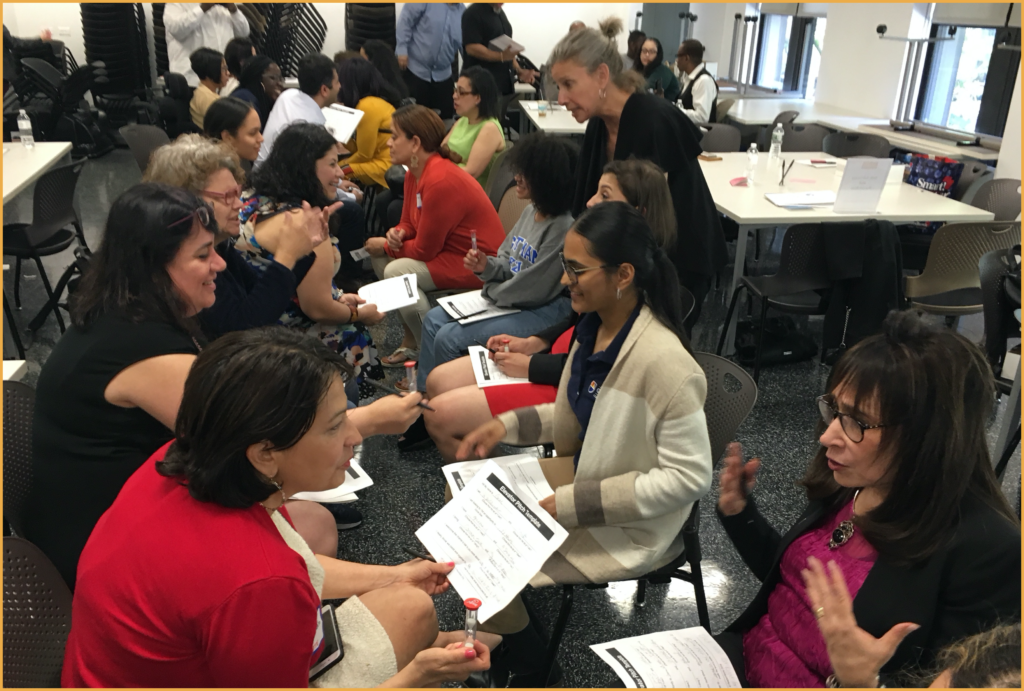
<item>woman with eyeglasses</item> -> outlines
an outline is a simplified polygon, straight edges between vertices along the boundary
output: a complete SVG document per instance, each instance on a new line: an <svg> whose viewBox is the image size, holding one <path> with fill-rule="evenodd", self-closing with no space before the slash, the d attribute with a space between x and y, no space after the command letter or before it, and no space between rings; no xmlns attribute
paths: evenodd
<svg viewBox="0 0 1024 691"><path fill-rule="evenodd" d="M452 160L478 181L486 191L491 170L498 155L506 146L503 129L499 120L499 91L493 76L482 67L474 66L464 69L455 84L453 98L454 110L459 117L441 145L450 151Z"/></svg>
<svg viewBox="0 0 1024 691"><path fill-rule="evenodd" d="M622 202L608 202L585 211L566 235L562 257L563 283L569 289L573 310L581 314L555 402L505 412L466 435L457 452L457 459L485 458L499 442L525 446L554 442L556 455L573 459L575 479L539 502L570 534L560 549L530 581L535 587L560 583L603 583L637 577L669 563L683 551L679 533L692 508L711 486L712 459L704 408L707 383L703 372L692 356L684 327L679 286L673 265L639 211ZM538 622L531 622L518 599L487 623L488 630L503 634L510 651L506 665L514 686L542 686L546 643Z"/></svg>
<svg viewBox="0 0 1024 691"><path fill-rule="evenodd" d="M731 445L720 478L718 516L745 563L763 583L749 608L718 639L736 668L739 678L751 687L898 686L909 681L906 675L931 666L938 651L949 643L1020 616L1021 542L1019 522L1003 495L992 467L985 432L994 399L991 371L981 350L952 330L926 324L910 312L892 312L883 324L883 332L857 343L837 362L830 376L827 394L817 399L821 446L800 483L807 489L808 505L797 523L783 536L762 517L751 494L760 460L744 463L738 443Z"/></svg>
<svg viewBox="0 0 1024 691"><path fill-rule="evenodd" d="M639 70L645 79L645 86L648 92L661 96L673 104L681 92L679 81L665 63L663 47L657 38L649 37L644 43L639 54Z"/></svg>

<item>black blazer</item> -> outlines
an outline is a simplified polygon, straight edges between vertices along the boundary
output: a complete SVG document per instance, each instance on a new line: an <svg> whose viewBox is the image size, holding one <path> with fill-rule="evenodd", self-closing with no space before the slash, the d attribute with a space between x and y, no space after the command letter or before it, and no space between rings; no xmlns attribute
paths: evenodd
<svg viewBox="0 0 1024 691"><path fill-rule="evenodd" d="M668 174L668 183L676 216L678 237L669 255L678 270L712 277L727 261L727 250L719 215L697 159L702 150L700 130L673 104L661 97L645 93L631 95L622 111L613 160L625 160L631 157L654 162ZM589 120L580 154L572 216L578 216L585 209L587 201L596 193L600 177L607 162L607 128L600 118L594 117Z"/></svg>
<svg viewBox="0 0 1024 691"><path fill-rule="evenodd" d="M936 653L948 643L978 633L998 623L1019 619L1021 598L1021 538L1019 528L976 497L967 496L960 505L960 521L952 538L922 563L912 567L898 566L880 555L854 599L854 613L859 626L875 637L881 637L894 625L904 622L917 623L922 627L908 635L882 670L883 684L887 678L891 683L898 674L930 666ZM767 611L768 598L780 579L779 565L783 552L796 538L814 525L826 512L821 501L811 501L802 516L783 537L761 515L751 500L745 510L733 517L718 514L719 519L746 564L763 584L750 606L726 631L742 633L752 628Z"/></svg>

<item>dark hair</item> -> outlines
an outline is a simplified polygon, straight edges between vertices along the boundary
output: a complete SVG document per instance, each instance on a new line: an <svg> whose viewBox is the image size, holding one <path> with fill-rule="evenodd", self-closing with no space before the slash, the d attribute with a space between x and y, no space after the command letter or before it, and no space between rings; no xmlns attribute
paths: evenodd
<svg viewBox="0 0 1024 691"><path fill-rule="evenodd" d="M114 201L109 211L101 244L85 272L77 289L70 298L71 321L79 328L86 328L104 314L118 315L136 323L146 320L160 321L176 326L193 335L198 335L199 331L194 319L186 316L189 307L177 292L166 270L193 229L194 223L184 221L199 208L207 205L193 193L167 184L147 182L131 187ZM211 212L210 232L215 236L219 230Z"/></svg>
<svg viewBox="0 0 1024 691"><path fill-rule="evenodd" d="M686 39L681 45L678 53L692 57L698 65L703 61L705 48L697 39Z"/></svg>
<svg viewBox="0 0 1024 691"><path fill-rule="evenodd" d="M218 51L208 48L202 47L193 52L190 56L190 65L193 72L198 76L200 80L209 79L220 84L222 62L224 58L223 54Z"/></svg>
<svg viewBox="0 0 1024 691"><path fill-rule="evenodd" d="M634 283L640 300L648 306L658 320L677 336L688 352L693 352L684 325L680 286L675 267L663 249L658 245L653 232L640 212L625 202L606 202L585 210L577 219L572 229L585 240L590 253L609 267L606 271L610 272L622 264L631 264L635 270Z"/></svg>
<svg viewBox="0 0 1024 691"><path fill-rule="evenodd" d="M272 59L263 55L258 55L251 58L244 66L238 78L239 88L247 90L255 96L259 104L258 109L261 119L261 126L265 125L274 104L263 85L263 74L275 63Z"/></svg>
<svg viewBox="0 0 1024 691"><path fill-rule="evenodd" d="M341 64L350 59L358 57L362 57L359 51L342 50L335 53L333 60L339 69Z"/></svg>
<svg viewBox="0 0 1024 691"><path fill-rule="evenodd" d="M929 684L943 671L950 670L949 688L1021 688L1021 625L1019 621L1011 624L1004 624L955 642L942 649L937 656L936 670L929 679L923 680L922 686Z"/></svg>
<svg viewBox="0 0 1024 691"><path fill-rule="evenodd" d="M253 188L257 194L269 197L279 203L298 204L304 201L315 207L325 207L334 201L327 198L315 171L317 161L335 148L337 142L324 126L299 121L290 125L279 134L269 155L262 165L252 173Z"/></svg>
<svg viewBox="0 0 1024 691"><path fill-rule="evenodd" d="M899 564L913 564L930 556L951 537L956 527L963 497L971 493L1019 526L1000 489L989 456L985 430L995 397L990 366L980 348L952 330L926 323L911 312L893 312L883 321L882 332L864 339L848 350L833 367L828 384L829 393L841 388L854 394L852 414L859 418L873 399L882 427L879 453L893 459L888 472L889 489L881 505L854 520L857 527L879 553ZM838 485L828 467L825 447L821 447L800 482L810 499L822 499L829 508L850 502L855 490ZM824 433L825 425L819 422L819 433Z"/></svg>
<svg viewBox="0 0 1024 691"><path fill-rule="evenodd" d="M536 132L522 138L508 153L510 167L514 172L522 175L530 192L530 199L539 212L552 218L567 213L571 210L576 183L576 170L579 153L578 147L565 138L546 135L542 132Z"/></svg>
<svg viewBox="0 0 1024 691"><path fill-rule="evenodd" d="M648 41L653 41L656 45L657 52L655 57L648 66L643 66L642 62L639 63L642 71L645 77L649 77L654 70L664 62L664 52L660 40L654 37L649 37L645 39L645 43Z"/></svg>
<svg viewBox="0 0 1024 691"><path fill-rule="evenodd" d="M383 41L376 39L370 39L363 44L362 49L365 53L369 62L375 66L385 81L396 93L400 101L410 96L409 91L393 48Z"/></svg>
<svg viewBox="0 0 1024 691"><path fill-rule="evenodd" d="M181 478L193 498L228 508L247 508L270 497L278 489L252 465L247 456L248 447L268 441L273 449L284 450L296 445L313 425L318 409L338 374L345 383L353 374L344 358L314 337L278 325L230 333L220 338L199 354L186 380L175 426L175 439L156 469L162 476Z"/></svg>
<svg viewBox="0 0 1024 691"><path fill-rule="evenodd" d="M465 77L471 84L472 93L480 97L480 102L478 106L478 114L481 119L499 118L500 112L499 100L500 94L495 80L492 74L480 66L470 66L462 70L460 77Z"/></svg>
<svg viewBox="0 0 1024 691"><path fill-rule="evenodd" d="M333 81L337 70L333 62L326 56L320 53L311 53L301 58L298 65L298 75L299 89L304 93L312 97L318 94L321 87L325 86L330 90L333 86Z"/></svg>
<svg viewBox="0 0 1024 691"><path fill-rule="evenodd" d="M642 46L642 42L646 40L647 36L645 32L640 30L633 30L628 33L627 39L627 44L631 44L640 39Z"/></svg>
<svg viewBox="0 0 1024 691"><path fill-rule="evenodd" d="M395 90L386 82L381 74L373 64L361 57L357 57L348 60L341 64L339 74L341 85L338 97L339 103L351 108L355 108L361 99L371 96L381 98L397 108L401 99Z"/></svg>
<svg viewBox="0 0 1024 691"><path fill-rule="evenodd" d="M428 153L440 152L442 156L447 157L441 150L441 145L446 133L443 122L436 112L424 106L414 104L401 107L392 114L392 131L396 129L410 140L415 136L420 138L422 148Z"/></svg>
<svg viewBox="0 0 1024 691"><path fill-rule="evenodd" d="M678 233L677 222L670 190L663 170L650 160L631 158L624 160L617 160L608 162L602 172L614 175L619 187L629 204L638 209L645 218L652 230L659 245L667 251L674 247Z"/></svg>
<svg viewBox="0 0 1024 691"><path fill-rule="evenodd" d="M209 138L220 140L223 132L227 131L233 136L237 136L238 129L253 108L249 102L229 96L218 99L211 104L204 118L204 134Z"/></svg>
<svg viewBox="0 0 1024 691"><path fill-rule="evenodd" d="M224 52L224 57L228 70L237 80L245 63L253 57L253 52L254 46L251 40L246 37L235 37L230 40L226 46Z"/></svg>

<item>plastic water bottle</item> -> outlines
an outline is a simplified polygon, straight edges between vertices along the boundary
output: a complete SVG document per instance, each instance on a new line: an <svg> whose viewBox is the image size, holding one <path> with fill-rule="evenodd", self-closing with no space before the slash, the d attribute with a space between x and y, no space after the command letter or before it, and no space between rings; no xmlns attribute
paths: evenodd
<svg viewBox="0 0 1024 691"><path fill-rule="evenodd" d="M21 108L17 120L21 143L27 148L31 149L34 145L34 139L32 125L31 121L25 110Z"/></svg>
<svg viewBox="0 0 1024 691"><path fill-rule="evenodd" d="M754 177L758 162L758 149L756 143L751 143L751 144L747 151L747 164L745 174L748 186L753 186L754 182Z"/></svg>
<svg viewBox="0 0 1024 691"><path fill-rule="evenodd" d="M784 128L782 123L777 123L774 129L771 138L771 144L769 154L769 161L778 160L781 156L781 150L784 134Z"/></svg>

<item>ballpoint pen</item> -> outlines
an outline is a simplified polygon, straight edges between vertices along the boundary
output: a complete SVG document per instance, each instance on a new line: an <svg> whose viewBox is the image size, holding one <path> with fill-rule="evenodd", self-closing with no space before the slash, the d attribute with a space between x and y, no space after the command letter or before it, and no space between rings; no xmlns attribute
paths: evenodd
<svg viewBox="0 0 1024 691"><path fill-rule="evenodd" d="M363 380L375 388L389 394L401 395L408 392L400 391L389 386L367 378ZM423 401L419 401L416 406L435 413L437 411Z"/></svg>

